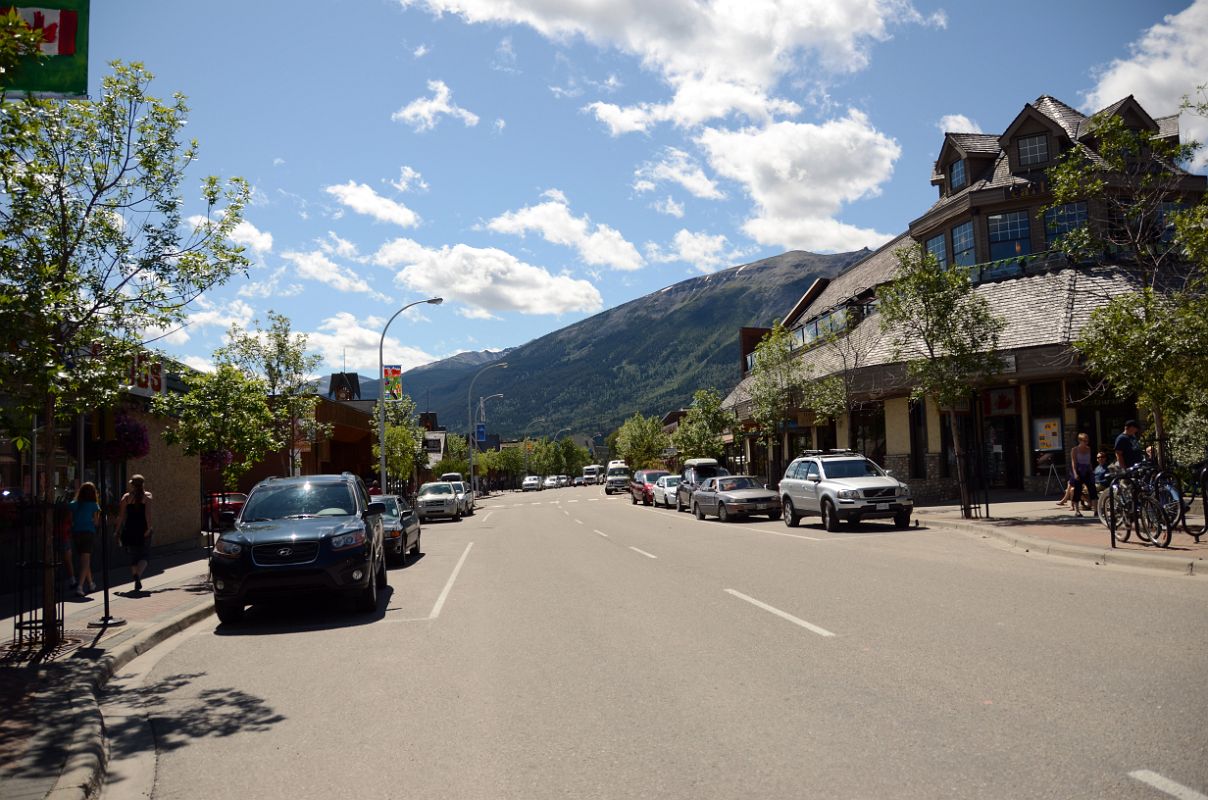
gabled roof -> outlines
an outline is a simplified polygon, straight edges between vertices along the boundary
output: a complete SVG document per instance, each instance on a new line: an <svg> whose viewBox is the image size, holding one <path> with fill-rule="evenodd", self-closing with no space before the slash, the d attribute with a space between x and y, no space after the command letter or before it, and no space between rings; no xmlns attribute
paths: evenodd
<svg viewBox="0 0 1208 800"><path fill-rule="evenodd" d="M1172 115L1156 118L1155 121L1158 125L1158 138L1171 139L1178 141L1180 133L1180 128L1179 123L1180 115L1176 113Z"/></svg>
<svg viewBox="0 0 1208 800"><path fill-rule="evenodd" d="M1136 100L1132 94L1099 111L1096 115L1106 117L1115 116L1126 117L1131 115L1138 119L1145 129L1155 133L1159 131L1159 124Z"/></svg>
<svg viewBox="0 0 1208 800"><path fill-rule="evenodd" d="M1029 121L1036 121L1040 123L1056 136L1063 136L1073 139L1074 135L1066 128L1066 124L1070 124L1073 120L1066 117L1063 111L1072 109L1046 96L1042 96L1041 100L1053 101L1045 104L1048 112L1042 110L1031 104L1026 104L1023 109L1001 135L997 139L999 146L1004 150L1008 147L1011 140L1025 123Z"/></svg>
<svg viewBox="0 0 1208 800"><path fill-rule="evenodd" d="M797 313L794 323L807 320L838 305L858 296L865 291L892 279L898 268L898 263L895 252L898 248L916 245L915 241L906 233L902 233L833 279L809 301L810 291L794 307L793 311Z"/></svg>
<svg viewBox="0 0 1208 800"><path fill-rule="evenodd" d="M1058 99L1048 95L1041 95L1031 106L1059 125L1070 139L1076 139L1081 133L1086 121L1087 117Z"/></svg>

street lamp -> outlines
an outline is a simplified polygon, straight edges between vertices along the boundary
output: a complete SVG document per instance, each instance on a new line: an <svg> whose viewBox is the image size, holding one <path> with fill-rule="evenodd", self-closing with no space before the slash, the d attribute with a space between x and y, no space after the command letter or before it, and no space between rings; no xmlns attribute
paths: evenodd
<svg viewBox="0 0 1208 800"><path fill-rule="evenodd" d="M379 435L379 475L383 492L387 491L385 420L385 408L386 398L383 354L384 350L384 340L387 330L392 322L403 312L416 305L424 303L438 305L444 301L442 297L434 297L429 299L413 302L399 309L387 322L382 331L379 346Z"/></svg>
<svg viewBox="0 0 1208 800"><path fill-rule="evenodd" d="M487 371L493 368L507 368L507 361L503 361L490 364L475 374L471 381L467 394L467 415L469 434L469 479L471 491L474 492L474 481L473 458L476 443L472 407L472 390L477 378Z"/></svg>
<svg viewBox="0 0 1208 800"><path fill-rule="evenodd" d="M504 397L503 393L497 393L489 396L479 398L479 422L486 422L485 415L485 402L490 400Z"/></svg>

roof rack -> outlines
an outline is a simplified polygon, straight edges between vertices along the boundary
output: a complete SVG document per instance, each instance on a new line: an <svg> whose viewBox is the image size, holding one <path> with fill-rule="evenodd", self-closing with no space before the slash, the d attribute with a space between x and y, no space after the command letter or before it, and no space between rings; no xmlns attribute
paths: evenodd
<svg viewBox="0 0 1208 800"><path fill-rule="evenodd" d="M847 456L862 456L863 454L854 450L843 448L836 448L827 450L813 449L801 450L801 456L825 456L829 455L836 456L842 455Z"/></svg>

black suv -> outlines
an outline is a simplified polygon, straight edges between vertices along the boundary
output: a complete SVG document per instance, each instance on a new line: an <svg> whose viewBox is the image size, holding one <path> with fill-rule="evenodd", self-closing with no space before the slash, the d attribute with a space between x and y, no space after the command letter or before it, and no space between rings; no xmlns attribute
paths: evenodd
<svg viewBox="0 0 1208 800"><path fill-rule="evenodd" d="M676 489L676 512L688 511L692 508L692 494L707 478L731 475L729 471L719 465L717 460L709 458L694 458L685 461L681 471L681 480Z"/></svg>
<svg viewBox="0 0 1208 800"><path fill-rule="evenodd" d="M372 502L363 482L353 474L269 478L255 485L231 530L225 531L216 542L210 560L216 614L223 623L239 621L247 603L316 591L331 591L353 595L359 611L376 610L379 591L387 585L383 530L384 503Z"/></svg>

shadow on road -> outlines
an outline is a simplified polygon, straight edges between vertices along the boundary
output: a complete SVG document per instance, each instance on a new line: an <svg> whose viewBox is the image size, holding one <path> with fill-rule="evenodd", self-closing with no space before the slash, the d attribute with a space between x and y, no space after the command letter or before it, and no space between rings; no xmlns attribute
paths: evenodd
<svg viewBox="0 0 1208 800"><path fill-rule="evenodd" d="M394 590L390 585L379 590L378 605L375 611L369 613L354 611L352 599L319 593L307 597L254 604L246 609L242 620L234 625L222 623L215 630L215 636L245 636L290 634L355 627L374 623L383 619Z"/></svg>

